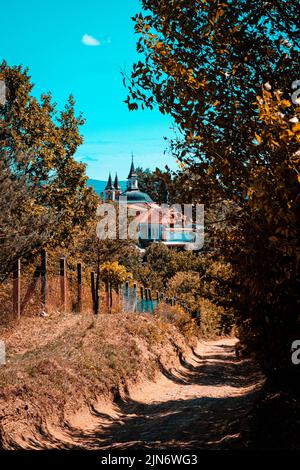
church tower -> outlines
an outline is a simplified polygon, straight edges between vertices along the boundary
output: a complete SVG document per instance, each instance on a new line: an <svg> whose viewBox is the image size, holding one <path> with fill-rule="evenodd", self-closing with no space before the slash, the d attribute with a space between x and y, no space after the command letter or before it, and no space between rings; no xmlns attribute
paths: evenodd
<svg viewBox="0 0 300 470"><path fill-rule="evenodd" d="M127 191L139 190L138 189L138 177L135 171L135 169L133 159L133 154L132 157L132 161L130 171L128 177L127 187Z"/></svg>
<svg viewBox="0 0 300 470"><path fill-rule="evenodd" d="M108 201L115 201L115 197L116 191L114 185L112 184L112 180L111 175L110 173L109 176L107 184L105 188L105 200Z"/></svg>
<svg viewBox="0 0 300 470"><path fill-rule="evenodd" d="M115 178L114 182L115 194L115 198L117 198L122 194L122 190L118 180L117 172Z"/></svg>

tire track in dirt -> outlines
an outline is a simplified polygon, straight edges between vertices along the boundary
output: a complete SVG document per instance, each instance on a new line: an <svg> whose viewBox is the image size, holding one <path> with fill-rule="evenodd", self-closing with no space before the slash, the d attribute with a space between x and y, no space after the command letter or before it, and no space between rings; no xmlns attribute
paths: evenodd
<svg viewBox="0 0 300 470"><path fill-rule="evenodd" d="M227 338L216 341L199 342L196 349L187 357L181 357L181 365L170 370L161 366L161 374L155 383L144 383L130 391L130 396L120 398L113 406L98 407L93 410L93 425L87 430L69 429L73 441L77 443L76 447L92 449L165 448L206 449L242 448L245 444L241 437L252 404L264 380L252 360L237 360L234 348L236 339Z"/></svg>

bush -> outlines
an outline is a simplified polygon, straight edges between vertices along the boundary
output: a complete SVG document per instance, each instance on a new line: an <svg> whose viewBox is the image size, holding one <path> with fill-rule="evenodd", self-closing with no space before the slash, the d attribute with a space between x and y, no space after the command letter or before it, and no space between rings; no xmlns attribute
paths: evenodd
<svg viewBox="0 0 300 470"><path fill-rule="evenodd" d="M233 313L224 309L223 307L216 305L207 299L200 299L200 332L203 337L207 338L211 338L219 336L224 336L232 334L233 331L234 321Z"/></svg>
<svg viewBox="0 0 300 470"><path fill-rule="evenodd" d="M184 337L189 339L199 334L199 331L197 326L195 320L191 318L189 314L183 310L180 306L176 305L177 306L171 306L167 304L163 303L158 306L155 315L165 322L173 324L183 335Z"/></svg>

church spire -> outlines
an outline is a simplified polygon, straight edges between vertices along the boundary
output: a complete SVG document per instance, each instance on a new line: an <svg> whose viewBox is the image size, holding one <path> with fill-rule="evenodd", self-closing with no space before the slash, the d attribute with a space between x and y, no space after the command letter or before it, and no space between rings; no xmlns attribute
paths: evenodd
<svg viewBox="0 0 300 470"><path fill-rule="evenodd" d="M112 190L114 189L114 185L112 183L111 173L109 173L109 176L107 184L105 188L105 190Z"/></svg>
<svg viewBox="0 0 300 470"><path fill-rule="evenodd" d="M128 190L138 190L138 177L135 170L133 158L133 153L132 155L132 159L130 171L128 176L127 189Z"/></svg>
<svg viewBox="0 0 300 470"><path fill-rule="evenodd" d="M117 190L121 190L121 187L119 183L117 173L116 174L114 182L114 188Z"/></svg>
<svg viewBox="0 0 300 470"><path fill-rule="evenodd" d="M105 200L108 201L113 201L115 200L115 196L116 192L115 188L112 182L111 173L109 173L109 176L107 184L105 188Z"/></svg>
<svg viewBox="0 0 300 470"><path fill-rule="evenodd" d="M116 172L114 183L115 193L115 199L118 199L119 197L122 193L122 189L119 183L118 177Z"/></svg>
<svg viewBox="0 0 300 470"><path fill-rule="evenodd" d="M131 177L136 177L137 176L135 170L133 156L133 152L132 154L132 161L130 171L128 177L128 179L133 178Z"/></svg>

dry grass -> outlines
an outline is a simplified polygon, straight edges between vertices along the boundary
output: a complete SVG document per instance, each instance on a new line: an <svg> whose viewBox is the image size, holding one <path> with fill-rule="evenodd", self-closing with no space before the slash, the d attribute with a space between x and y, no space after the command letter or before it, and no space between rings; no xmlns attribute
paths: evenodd
<svg viewBox="0 0 300 470"><path fill-rule="evenodd" d="M163 303L159 305L156 313L157 317L168 324L170 323L174 325L179 332L188 340L199 334L199 329L196 324L196 323L184 309L177 305L175 306L171 306L167 304Z"/></svg>
<svg viewBox="0 0 300 470"><path fill-rule="evenodd" d="M0 337L6 342L7 356L7 366L0 366L0 446L6 448L27 447L40 440L40 434L47 434L48 422L62 427L67 415L84 405L89 406L101 396L112 398L128 388L129 384L153 379L158 369L158 361L175 361L179 350L184 350L187 346L186 339L176 326L176 322L164 315L162 319L150 315L124 314L100 315L96 318L91 315L60 314L55 310L46 317L35 316L31 317L24 316L19 322L0 326Z"/></svg>
<svg viewBox="0 0 300 470"><path fill-rule="evenodd" d="M22 316L27 316L31 317L35 315L40 316L45 309L41 302L41 278L37 279L36 284L33 289L33 277L25 276L21 277L21 295L20 293L22 312ZM1 284L0 297L0 326L10 323L13 319L13 304L12 300L13 284L13 280L9 279L6 282ZM61 281L60 276L52 275L47 277L47 312L62 311L61 290ZM68 275L66 283L66 311L78 312L78 305L77 282L74 276ZM81 305L83 314L91 314L93 310L91 287L85 276L82 280L82 292ZM101 285L100 294L100 308L102 313L107 313L107 302L105 290L103 285ZM113 291L113 299L112 312L118 312L120 309L121 298Z"/></svg>

